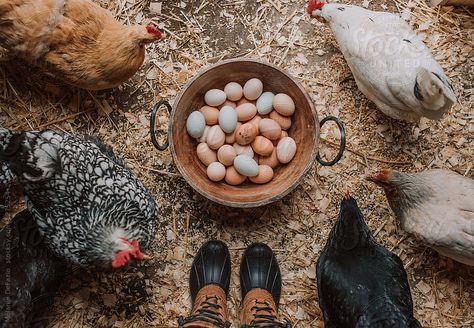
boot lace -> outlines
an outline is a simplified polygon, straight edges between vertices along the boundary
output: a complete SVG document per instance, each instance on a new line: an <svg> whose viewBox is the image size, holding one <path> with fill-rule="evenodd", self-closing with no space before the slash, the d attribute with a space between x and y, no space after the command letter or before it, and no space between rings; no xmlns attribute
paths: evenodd
<svg viewBox="0 0 474 328"><path fill-rule="evenodd" d="M261 302L262 301L256 301L256 305L251 308L251 310L254 314L253 315L254 319L251 321L250 325L242 325L241 328L292 328L291 324L288 322L284 323L278 322L273 310L269 303L265 301Z"/></svg>
<svg viewBox="0 0 474 328"><path fill-rule="evenodd" d="M209 323L214 325L218 328L227 328L231 326L231 323L227 321L225 323L223 320L222 314L218 312L223 308L217 302L217 296L206 296L206 299L202 302L200 307L196 310L196 314L190 316L186 318L182 317L183 316L178 317L178 323L180 328L186 324L200 322L204 322ZM197 325L195 326L189 326L189 328L197 328L201 327Z"/></svg>

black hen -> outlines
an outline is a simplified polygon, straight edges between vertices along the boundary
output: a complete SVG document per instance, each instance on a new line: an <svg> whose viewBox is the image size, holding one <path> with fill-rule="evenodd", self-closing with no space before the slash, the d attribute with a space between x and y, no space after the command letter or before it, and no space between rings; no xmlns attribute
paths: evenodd
<svg viewBox="0 0 474 328"><path fill-rule="evenodd" d="M126 165L123 160L118 158L109 147L96 138L80 139L67 134L52 131L16 133L0 128L0 161L4 161L16 177L25 194L28 208L37 222L40 231L45 237L49 247L58 255L70 261L85 266L99 266L107 268L120 268L132 260L141 260L145 258L141 251L141 247L147 247L154 238L158 222L158 206L149 192Z"/></svg>
<svg viewBox="0 0 474 328"><path fill-rule="evenodd" d="M363 216L354 199L347 195L342 202L339 217L330 234L326 245L317 263L317 279L319 295L319 303L324 316L325 328L360 328L364 327L379 328L410 328L421 327L420 323L413 317L413 304L406 273L401 260L397 256L378 244L365 222Z"/></svg>
<svg viewBox="0 0 474 328"><path fill-rule="evenodd" d="M15 216L11 223L0 231L0 264L0 280L0 328L13 327L46 327L49 307L65 273L66 267L63 261L57 258L46 246L35 222L29 211L25 210Z"/></svg>

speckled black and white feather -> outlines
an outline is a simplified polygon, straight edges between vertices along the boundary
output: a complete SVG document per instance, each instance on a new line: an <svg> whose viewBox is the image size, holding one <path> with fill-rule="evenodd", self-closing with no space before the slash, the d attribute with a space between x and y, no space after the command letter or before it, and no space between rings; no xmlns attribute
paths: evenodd
<svg viewBox="0 0 474 328"><path fill-rule="evenodd" d="M10 196L11 187L14 182L14 176L6 163L0 161L0 219L2 219L8 209Z"/></svg>
<svg viewBox="0 0 474 328"><path fill-rule="evenodd" d="M341 202L341 211L338 219L331 232L326 245L317 263L317 280L320 306L322 310L326 328L416 328L421 327L419 323L413 316L413 304L405 270L402 262L397 256L378 244L365 222L355 200L351 198Z"/></svg>
<svg viewBox="0 0 474 328"><path fill-rule="evenodd" d="M28 208L36 219L40 230L45 236L51 248L59 255L71 261L84 265L101 265L110 266L110 262L123 245L116 241L122 238L139 241L140 247L146 247L154 237L158 221L158 206L149 192L125 164L123 160L117 157L109 147L96 138L80 139L67 134L51 131L16 133L0 128L0 159L7 163L17 177L24 190Z"/></svg>

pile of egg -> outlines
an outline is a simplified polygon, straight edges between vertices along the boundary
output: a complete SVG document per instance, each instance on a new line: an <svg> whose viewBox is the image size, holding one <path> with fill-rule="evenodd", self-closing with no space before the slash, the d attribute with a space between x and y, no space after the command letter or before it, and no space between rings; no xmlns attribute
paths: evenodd
<svg viewBox="0 0 474 328"><path fill-rule="evenodd" d="M188 134L199 142L197 149L197 155L201 162L207 166L207 174L210 180L217 182L222 180L231 185L239 185L246 181L248 177L251 182L261 184L271 181L273 177L273 169L280 164L288 164L296 154L296 144L286 131L292 126L291 117L295 110L295 104L291 97L282 93L263 92L263 84L259 79L253 78L246 82L243 88L240 84L233 82L228 83L223 90L213 89L205 93L205 105L197 111L192 112L187 119L186 126Z"/></svg>

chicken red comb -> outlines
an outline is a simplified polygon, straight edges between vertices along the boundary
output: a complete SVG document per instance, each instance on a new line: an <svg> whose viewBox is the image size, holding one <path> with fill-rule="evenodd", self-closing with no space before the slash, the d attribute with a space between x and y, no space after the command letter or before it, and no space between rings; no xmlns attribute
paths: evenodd
<svg viewBox="0 0 474 328"><path fill-rule="evenodd" d="M115 258L112 262L112 268L117 269L125 266L131 259L136 259L134 260L140 261L144 259L143 255L140 250L139 247L138 241L134 240L130 242L129 240L125 238L121 238L121 239L125 244L129 245L132 249L128 250L124 250L117 252Z"/></svg>
<svg viewBox="0 0 474 328"><path fill-rule="evenodd" d="M307 13L311 16L314 10L318 10L322 8L325 4L326 3L315 0L310 0L308 3L307 9Z"/></svg>
<svg viewBox="0 0 474 328"><path fill-rule="evenodd" d="M162 33L156 27L152 25L148 25L147 27L146 25L147 32L154 35L157 39L161 39L162 37Z"/></svg>
<svg viewBox="0 0 474 328"><path fill-rule="evenodd" d="M346 191L344 195L344 199L347 200L349 200L351 198L350 193L349 191Z"/></svg>
<svg viewBox="0 0 474 328"><path fill-rule="evenodd" d="M367 176L366 177L365 179L372 182L380 182L387 181L390 179L391 175L392 174L390 170L386 169L385 169L383 170L382 170Z"/></svg>

